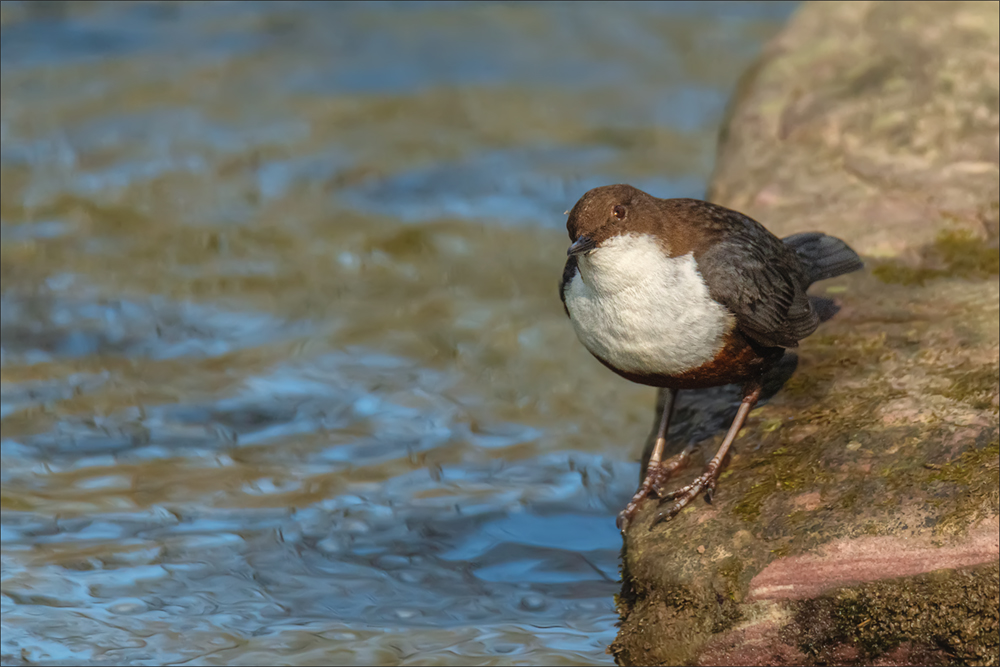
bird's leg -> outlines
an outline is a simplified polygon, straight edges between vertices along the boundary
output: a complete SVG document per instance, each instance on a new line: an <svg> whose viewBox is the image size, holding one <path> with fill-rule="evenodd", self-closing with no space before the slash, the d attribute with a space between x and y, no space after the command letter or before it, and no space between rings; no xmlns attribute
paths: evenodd
<svg viewBox="0 0 1000 667"><path fill-rule="evenodd" d="M667 392L652 451L648 461L645 476L638 490L622 512L618 514L617 523L620 530L624 531L628 523L636 513L641 502L645 498L652 492L656 492L675 470L682 466L692 451L691 446L666 461L662 461L667 433L676 401L677 389L664 389Z"/></svg>
<svg viewBox="0 0 1000 667"><path fill-rule="evenodd" d="M716 454L706 467L703 473L691 483L668 494L661 495L661 502L671 500L675 501L669 508L660 512L654 520L652 526L672 518L704 489L706 501L710 503L718 480L722 463L745 421L748 414L753 408L760 396L762 388L760 382L754 382L744 386L742 402L729 430L726 435Z"/></svg>

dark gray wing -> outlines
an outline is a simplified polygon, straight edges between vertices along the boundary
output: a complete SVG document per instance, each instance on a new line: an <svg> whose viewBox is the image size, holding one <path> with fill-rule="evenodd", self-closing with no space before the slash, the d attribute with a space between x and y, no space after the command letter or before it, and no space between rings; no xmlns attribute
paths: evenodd
<svg viewBox="0 0 1000 667"><path fill-rule="evenodd" d="M568 257L567 262L566 262L560 284L560 298L563 304L565 313L569 316L569 313L565 303L565 292L569 284L577 272L577 257L574 255Z"/></svg>
<svg viewBox="0 0 1000 667"><path fill-rule="evenodd" d="M806 293L809 279L797 257L766 229L754 223L710 246L698 258L699 268L708 286L710 295L729 309L735 315L738 329L752 340L767 347L797 347L798 341L815 331L820 321Z"/></svg>

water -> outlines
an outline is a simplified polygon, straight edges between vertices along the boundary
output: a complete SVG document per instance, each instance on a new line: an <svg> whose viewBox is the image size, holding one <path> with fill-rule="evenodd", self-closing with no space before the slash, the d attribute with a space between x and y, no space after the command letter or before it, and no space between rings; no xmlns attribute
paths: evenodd
<svg viewBox="0 0 1000 667"><path fill-rule="evenodd" d="M653 392L613 377L576 343L555 292L566 246L563 212L590 186L625 180L661 196L700 196L711 168L717 126L734 81L794 7L777 3L563 4L281 4L4 3L2 11L0 378L2 382L2 655L5 663L218 664L609 664L605 648L615 635L619 539L613 520L637 484L639 450L652 417Z"/></svg>

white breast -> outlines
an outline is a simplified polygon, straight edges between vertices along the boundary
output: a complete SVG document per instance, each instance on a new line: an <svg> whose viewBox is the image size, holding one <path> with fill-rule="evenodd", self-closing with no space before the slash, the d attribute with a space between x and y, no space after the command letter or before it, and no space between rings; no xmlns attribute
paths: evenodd
<svg viewBox="0 0 1000 667"><path fill-rule="evenodd" d="M613 237L589 254L579 257L578 271L566 289L565 302L578 337L588 350L619 370L636 373L674 375L693 369L713 359L723 346L725 335L732 326L732 314L711 298L692 254L674 258L668 257L650 235L629 235Z"/></svg>

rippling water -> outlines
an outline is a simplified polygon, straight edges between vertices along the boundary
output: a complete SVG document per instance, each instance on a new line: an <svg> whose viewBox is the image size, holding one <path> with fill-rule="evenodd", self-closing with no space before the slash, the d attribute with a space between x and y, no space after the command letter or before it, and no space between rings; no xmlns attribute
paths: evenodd
<svg viewBox="0 0 1000 667"><path fill-rule="evenodd" d="M734 80L794 7L778 3L565 4L5 3L2 7L2 155L0 347L2 442L2 656L5 663L394 664L608 664L620 543L613 518L637 484L639 451L652 416L653 392L616 378L585 353L566 322L555 288L565 253L564 211L590 186L625 180L662 196L700 196L711 166L716 128Z"/></svg>

